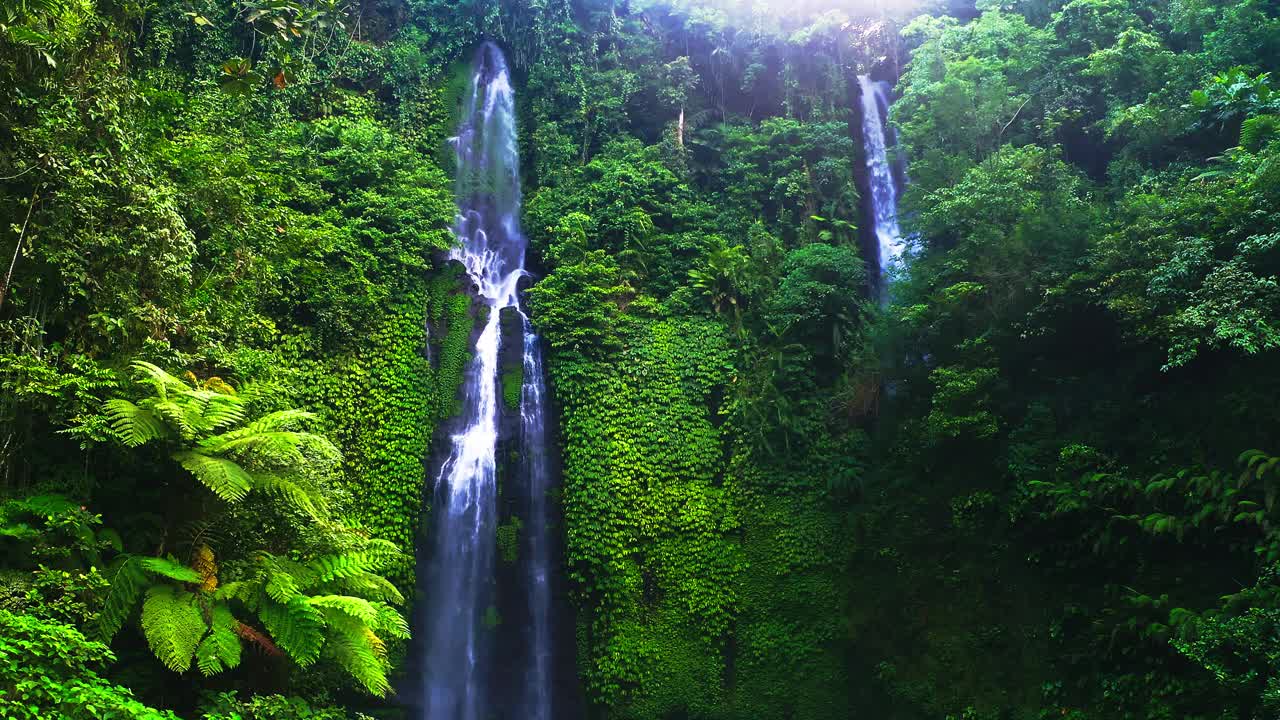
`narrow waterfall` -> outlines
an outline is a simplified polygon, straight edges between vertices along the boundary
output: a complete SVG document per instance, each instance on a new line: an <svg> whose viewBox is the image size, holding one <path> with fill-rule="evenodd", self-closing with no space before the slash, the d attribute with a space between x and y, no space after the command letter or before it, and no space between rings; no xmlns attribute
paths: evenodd
<svg viewBox="0 0 1280 720"><path fill-rule="evenodd" d="M494 603L498 448L502 423L499 387L500 350L503 343L500 319L503 309L519 314L523 336L523 376L519 427L520 480L528 484L522 544L530 626L525 644L523 695L514 704L521 719L551 720L552 599L549 580L552 562L549 512L545 495L553 478L546 449L545 388L540 342L519 302L519 284L525 276L526 241L519 224L521 196L513 87L504 56L497 46L488 42L477 51L471 88L456 137L458 217L455 228L457 243L450 256L463 264L487 313L462 387L463 412L435 484L432 550L423 585L424 684L423 720L487 720L494 712L492 670L493 623L489 617Z"/></svg>
<svg viewBox="0 0 1280 720"><path fill-rule="evenodd" d="M522 319L524 379L521 394L521 448L524 461L522 470L528 493L522 557L525 563L530 623L528 629L528 665L523 686L523 720L551 720L553 687L552 598L551 578L553 558L551 547L550 509L546 498L553 480L546 436L546 391L540 341L525 315Z"/></svg>
<svg viewBox="0 0 1280 720"><path fill-rule="evenodd" d="M877 240L878 253L877 264L881 280L881 293L897 266L902 254L902 240L898 219L898 193L887 153L888 141L884 119L888 110L888 84L870 79L869 75L859 75L858 80L861 91L863 137L874 229Z"/></svg>

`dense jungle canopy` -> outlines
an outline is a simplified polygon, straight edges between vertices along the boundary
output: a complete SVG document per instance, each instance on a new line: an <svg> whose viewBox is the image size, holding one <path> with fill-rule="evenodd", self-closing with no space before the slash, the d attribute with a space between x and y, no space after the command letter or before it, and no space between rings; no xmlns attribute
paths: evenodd
<svg viewBox="0 0 1280 720"><path fill-rule="evenodd" d="M531 621L520 609L530 548L553 552L555 720L1261 720L1280 717L1280 234L1280 0L399 0L0 0L0 718L230 720L542 720L498 704L481 719L427 712L417 699L433 684L431 612L462 602L425 570L439 565L440 488L477 380L483 328L493 326L516 355L494 355L492 527L482 528L493 565L473 631L493 648L491 695L509 696ZM458 260L459 207L493 205L495 177L465 176L459 161L480 90L512 100L519 163L507 232L529 242L519 307L490 303ZM549 527L531 524L517 426L546 384ZM877 251L876 176L897 194L903 256L891 264ZM884 123L890 175L872 173L866 113ZM520 363L518 310L526 310L542 364Z"/></svg>

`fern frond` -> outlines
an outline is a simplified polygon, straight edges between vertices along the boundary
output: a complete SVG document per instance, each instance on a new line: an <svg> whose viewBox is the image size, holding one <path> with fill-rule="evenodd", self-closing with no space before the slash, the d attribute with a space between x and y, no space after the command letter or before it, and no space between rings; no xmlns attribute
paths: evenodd
<svg viewBox="0 0 1280 720"><path fill-rule="evenodd" d="M277 431L291 428L308 421L316 419L315 413L299 409L288 409L270 413L249 423L246 427L251 433L261 433Z"/></svg>
<svg viewBox="0 0 1280 720"><path fill-rule="evenodd" d="M244 399L246 403L251 404L265 400L272 400L281 396L287 392L287 388L279 383L258 381L246 383L239 389L239 396Z"/></svg>
<svg viewBox="0 0 1280 720"><path fill-rule="evenodd" d="M376 602L372 604L376 611L376 617L372 627L377 632L393 638L402 639L410 639L411 632L408 622L402 613L395 608L384 602Z"/></svg>
<svg viewBox="0 0 1280 720"><path fill-rule="evenodd" d="M142 566L148 572L182 582L189 583L201 583L203 578L199 572L178 562L171 557L164 558L156 557L146 557L141 559Z"/></svg>
<svg viewBox="0 0 1280 720"><path fill-rule="evenodd" d="M193 550L192 557L192 567L201 577L201 590L208 593L214 592L218 586L218 580L217 576L219 568L213 550L206 544L202 543Z"/></svg>
<svg viewBox="0 0 1280 720"><path fill-rule="evenodd" d="M247 602L256 591L256 583L252 583L243 581L235 581L222 584L213 592L214 600L227 601L234 599Z"/></svg>
<svg viewBox="0 0 1280 720"><path fill-rule="evenodd" d="M373 600L398 604L403 604L406 600L396 586L384 577L375 573L363 571L340 579L335 584L340 588L346 590L350 593Z"/></svg>
<svg viewBox="0 0 1280 720"><path fill-rule="evenodd" d="M137 447L151 440L163 438L169 434L163 421L150 410L123 399L112 399L104 402L103 408L113 431L127 447Z"/></svg>
<svg viewBox="0 0 1280 720"><path fill-rule="evenodd" d="M262 553L260 557L261 566L260 573L266 584L271 584L273 580L278 583L279 591L268 590L269 595L273 592L283 592L289 597L296 595L316 584L316 573L308 565L283 557ZM281 579L275 580L278 575Z"/></svg>
<svg viewBox="0 0 1280 720"><path fill-rule="evenodd" d="M125 555L116 560L114 572L109 572L110 586L99 613L96 625L96 636L104 642L109 642L123 625L136 605L148 578L140 557Z"/></svg>
<svg viewBox="0 0 1280 720"><path fill-rule="evenodd" d="M155 656L167 667L176 672L183 672L190 668L197 647L208 629L203 616L193 594L167 585L156 585L148 590L143 604L141 623L144 635Z"/></svg>
<svg viewBox="0 0 1280 720"><path fill-rule="evenodd" d="M317 521L327 517L327 504L323 495L308 485L276 474L258 474L253 477L253 490L275 497L306 514Z"/></svg>
<svg viewBox="0 0 1280 720"><path fill-rule="evenodd" d="M318 582L327 583L358 576L362 573L376 573L393 565L405 558L395 544L378 538L370 538L365 541L359 551L320 557L312 560L307 564L317 575Z"/></svg>
<svg viewBox="0 0 1280 720"><path fill-rule="evenodd" d="M270 574L263 586L265 593L273 600L279 603L286 603L293 598L300 595L300 589L297 582L293 576L286 572L277 571Z"/></svg>
<svg viewBox="0 0 1280 720"><path fill-rule="evenodd" d="M187 383L155 365L145 361L138 360L131 363L131 367L140 375L139 380L153 386L157 396L163 399L168 397L169 392L183 392L191 389Z"/></svg>
<svg viewBox="0 0 1280 720"><path fill-rule="evenodd" d="M228 502L235 502L247 495L252 485L252 478L243 468L234 461L223 458L218 458L191 451L181 451L173 455L174 459L219 497Z"/></svg>
<svg viewBox="0 0 1280 720"><path fill-rule="evenodd" d="M233 426L244 421L247 409L244 401L238 396L206 391L201 392L208 392L209 396L204 406L204 417L208 431L218 430Z"/></svg>
<svg viewBox="0 0 1280 720"><path fill-rule="evenodd" d="M326 647L326 653L343 668L370 694L381 697L391 690L387 677L388 664L385 658L385 644L366 626L349 618L344 621L336 622Z"/></svg>
<svg viewBox="0 0 1280 720"><path fill-rule="evenodd" d="M286 603L280 603L266 598L258 607L258 616L277 645L301 666L309 666L317 660L324 643L324 619L320 610L312 606L301 596L295 596Z"/></svg>
<svg viewBox="0 0 1280 720"><path fill-rule="evenodd" d="M196 663L203 675L209 676L227 669L235 668L240 664L242 648L240 638L236 631L239 623L225 604L218 604L212 608L209 632L196 649Z"/></svg>
<svg viewBox="0 0 1280 720"><path fill-rule="evenodd" d="M180 437L186 440L194 439L198 429L196 423L199 417L199 410L190 405L186 405L164 398L145 401L152 412L159 417L171 427L176 429Z"/></svg>
<svg viewBox="0 0 1280 720"><path fill-rule="evenodd" d="M376 558L361 552L315 558L308 565L316 574L318 582L331 582L355 576L368 571L376 566Z"/></svg>
<svg viewBox="0 0 1280 720"><path fill-rule="evenodd" d="M321 595L307 598L307 602L313 606L339 612L366 625L372 625L376 622L378 615L377 608L367 600L351 596L335 595Z"/></svg>

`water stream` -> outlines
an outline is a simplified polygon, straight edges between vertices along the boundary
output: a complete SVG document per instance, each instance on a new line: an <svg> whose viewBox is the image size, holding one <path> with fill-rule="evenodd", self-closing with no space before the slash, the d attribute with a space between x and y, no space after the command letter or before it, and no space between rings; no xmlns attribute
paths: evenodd
<svg viewBox="0 0 1280 720"><path fill-rule="evenodd" d="M519 224L521 197L514 91L505 58L497 46L488 42L477 51L471 85L456 138L458 217L454 231L458 241L450 256L463 264L486 311L462 388L463 409L435 484L432 546L420 601L426 605L421 617L424 640L422 713L424 720L488 720L500 705L522 720L550 720L552 712L552 602L549 578L553 562L546 495L553 478L546 445L546 391L540 342L520 304L519 284L525 276L526 241ZM518 481L525 485L520 558L529 622L523 647L521 697L495 702L492 656L496 632L512 632L494 623L498 460L502 413L499 388L503 309L518 314L523 338L523 382L520 407Z"/></svg>
<svg viewBox="0 0 1280 720"><path fill-rule="evenodd" d="M903 245L898 219L898 190L888 156L887 149L889 142L883 118L887 115L889 87L886 83L872 80L868 75L859 75L858 80L861 89L862 125L873 224L878 250L877 267L880 273L882 293L898 268L902 253Z"/></svg>

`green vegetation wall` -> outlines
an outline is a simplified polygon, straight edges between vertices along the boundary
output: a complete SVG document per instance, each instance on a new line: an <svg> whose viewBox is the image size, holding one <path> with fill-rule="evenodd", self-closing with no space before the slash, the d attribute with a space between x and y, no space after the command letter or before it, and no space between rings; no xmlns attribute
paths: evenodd
<svg viewBox="0 0 1280 720"><path fill-rule="evenodd" d="M836 12L805 23L764 14L753 32L742 29L733 13L607 6L579 8L541 23L551 48L527 62L524 139L534 190L527 199L525 223L547 272L529 293L535 322L550 345L549 367L562 412L563 496L568 568L577 609L577 662L592 717L828 717L850 714L845 610L852 587L847 574L851 537L844 504L860 478L864 419L876 385L865 372L848 369L863 352L866 277L859 253L855 77L877 46L852 48L854 36L874 37L883 27Z"/></svg>

